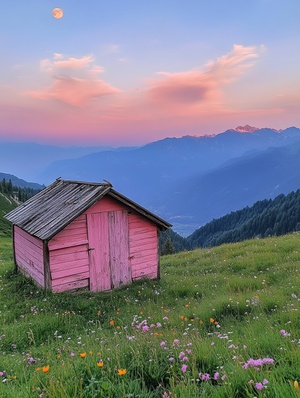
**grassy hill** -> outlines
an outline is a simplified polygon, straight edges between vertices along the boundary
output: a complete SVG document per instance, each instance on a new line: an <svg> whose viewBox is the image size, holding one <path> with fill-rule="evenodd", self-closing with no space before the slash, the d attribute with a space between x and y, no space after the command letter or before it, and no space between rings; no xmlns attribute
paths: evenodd
<svg viewBox="0 0 300 398"><path fill-rule="evenodd" d="M0 238L0 266L1 334L0 338L1 368L0 396L11 398L24 397L79 398L102 397L181 398L212 397L216 398L251 397L290 398L299 397L300 369L300 317L300 235L295 233L281 237L251 240L161 257L161 279L157 281L142 281L116 291L96 294L51 294L37 288L23 276L13 274L11 242L8 238Z"/></svg>
<svg viewBox="0 0 300 398"><path fill-rule="evenodd" d="M5 219L2 217L11 210L12 210L16 207L16 203L10 198L6 195L0 192L0 238L3 236L11 236L11 223Z"/></svg>

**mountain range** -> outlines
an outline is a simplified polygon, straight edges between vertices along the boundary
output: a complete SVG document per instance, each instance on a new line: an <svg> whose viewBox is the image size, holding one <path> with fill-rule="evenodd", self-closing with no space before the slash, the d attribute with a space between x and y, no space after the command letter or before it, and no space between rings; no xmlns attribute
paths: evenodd
<svg viewBox="0 0 300 398"><path fill-rule="evenodd" d="M259 200L273 198L281 193L285 194L300 187L300 129L292 127L280 131L268 128L260 129L247 125L238 127L213 136L186 136L179 138L167 138L138 147L110 148L101 147L95 148L61 148L56 152L55 147L42 146L36 147L32 144L0 143L0 151L6 150L6 157L0 159L0 171L12 173L28 180L47 185L58 178L92 181L109 180L117 190L172 223L174 230L183 236L189 235L196 229L215 218L250 205ZM9 159L8 148L10 148L15 164Z"/></svg>

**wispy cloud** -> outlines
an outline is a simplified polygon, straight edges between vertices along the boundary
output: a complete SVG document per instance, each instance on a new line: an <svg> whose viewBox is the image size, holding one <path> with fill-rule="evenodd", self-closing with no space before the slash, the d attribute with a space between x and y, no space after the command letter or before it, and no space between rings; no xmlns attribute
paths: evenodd
<svg viewBox="0 0 300 398"><path fill-rule="evenodd" d="M223 56L214 61L210 61L202 68L198 68L188 71L175 73L159 72L159 77L151 82L147 90L148 99L169 107L170 105L189 106L194 105L203 106L221 101L222 88L226 85L234 81L248 69L253 65L258 56L258 50L254 47L246 47L239 45L235 45L230 53Z"/></svg>
<svg viewBox="0 0 300 398"><path fill-rule="evenodd" d="M36 99L47 100L55 100L77 107L83 107L88 105L89 101L95 98L100 98L109 95L119 93L119 90L98 77L104 70L96 64L92 56L86 56L79 58L72 57L66 58L61 54L55 53L52 59L45 59L40 62L40 66L42 73L46 73L49 77L50 81L49 85L38 90L25 92L25 95Z"/></svg>

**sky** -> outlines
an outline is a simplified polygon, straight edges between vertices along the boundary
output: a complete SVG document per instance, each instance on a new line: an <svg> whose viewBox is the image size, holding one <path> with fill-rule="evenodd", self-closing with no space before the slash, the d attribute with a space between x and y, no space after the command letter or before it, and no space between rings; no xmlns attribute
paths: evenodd
<svg viewBox="0 0 300 398"><path fill-rule="evenodd" d="M0 71L0 141L33 142L67 145L139 145L168 137L197 136L217 134L231 128L247 124L260 128L266 127L282 129L292 126L300 127L300 0L90 0L83 2L76 0L4 0L1 4L0 27L1 66ZM53 18L52 11L56 6L63 10L63 18Z"/></svg>

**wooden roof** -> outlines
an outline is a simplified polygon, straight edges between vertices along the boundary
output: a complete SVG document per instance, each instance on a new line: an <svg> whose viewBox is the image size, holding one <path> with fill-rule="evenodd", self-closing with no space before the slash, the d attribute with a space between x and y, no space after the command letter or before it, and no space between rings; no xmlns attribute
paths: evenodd
<svg viewBox="0 0 300 398"><path fill-rule="evenodd" d="M168 229L172 225L170 224L121 194L114 190L109 182L100 183L73 181L58 179L56 181L15 209L5 215L5 218L30 234L44 240L49 240L67 225L104 196L107 195L117 200L145 217L154 223L162 230Z"/></svg>

